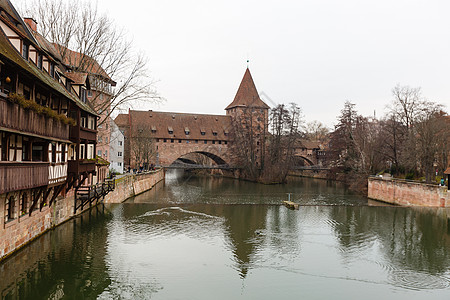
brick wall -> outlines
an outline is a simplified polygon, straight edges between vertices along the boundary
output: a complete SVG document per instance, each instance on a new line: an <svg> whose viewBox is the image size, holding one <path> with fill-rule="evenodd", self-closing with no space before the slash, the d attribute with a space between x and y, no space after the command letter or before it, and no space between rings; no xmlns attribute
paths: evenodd
<svg viewBox="0 0 450 300"><path fill-rule="evenodd" d="M374 177L370 177L368 180L368 197L372 199L394 204L406 206L417 206L440 207L450 207L450 193L447 191L447 187L440 187L436 185L425 184L423 183L389 178L389 179Z"/></svg>

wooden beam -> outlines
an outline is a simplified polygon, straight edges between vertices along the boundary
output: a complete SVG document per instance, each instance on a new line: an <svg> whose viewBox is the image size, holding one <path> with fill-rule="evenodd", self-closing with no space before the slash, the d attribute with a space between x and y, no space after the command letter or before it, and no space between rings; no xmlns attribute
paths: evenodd
<svg viewBox="0 0 450 300"><path fill-rule="evenodd" d="M64 184L60 185L56 187L54 187L54 192L49 203L49 206L51 206L53 202L54 202L56 198L62 190L64 188Z"/></svg>
<svg viewBox="0 0 450 300"><path fill-rule="evenodd" d="M45 194L44 192L43 198L40 204L40 211L42 211L43 206L44 208L44 203L45 203L52 189L52 187L51 187L47 189L46 188Z"/></svg>
<svg viewBox="0 0 450 300"><path fill-rule="evenodd" d="M39 198L45 188L44 189L40 188L39 188L35 190L37 190L37 193L35 193L34 198L33 200L32 198L32 204L29 211L29 215L30 217L35 206L36 205Z"/></svg>

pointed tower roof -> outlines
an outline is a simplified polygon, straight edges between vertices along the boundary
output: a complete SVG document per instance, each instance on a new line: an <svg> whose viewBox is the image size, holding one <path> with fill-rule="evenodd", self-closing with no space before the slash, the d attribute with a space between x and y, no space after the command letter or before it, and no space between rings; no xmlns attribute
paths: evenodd
<svg viewBox="0 0 450 300"><path fill-rule="evenodd" d="M249 69L247 68L238 90L232 103L228 105L225 109L226 110L236 107L249 107L269 109L270 107L260 99L255 85L251 75Z"/></svg>

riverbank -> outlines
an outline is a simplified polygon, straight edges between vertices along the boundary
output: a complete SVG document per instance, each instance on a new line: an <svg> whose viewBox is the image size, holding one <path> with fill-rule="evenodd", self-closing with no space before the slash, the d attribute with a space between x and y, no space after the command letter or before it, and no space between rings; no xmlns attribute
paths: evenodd
<svg viewBox="0 0 450 300"><path fill-rule="evenodd" d="M48 231L64 223L87 210L92 208L88 206L82 211L78 211L74 215L74 195L72 191L62 196L58 197L53 205L34 210L31 214L23 214L14 219L5 221L0 228L0 261L17 251ZM100 202L107 203L119 203L124 201L131 197L146 191L152 189L154 185L164 179L164 170L160 169L152 172L137 174L129 174L116 179L115 186L115 190L111 192ZM0 207L0 214L5 215L4 207Z"/></svg>
<svg viewBox="0 0 450 300"><path fill-rule="evenodd" d="M405 206L445 207L450 207L450 194L446 187L442 187L437 185L427 184L421 182L382 177L369 177L368 182L368 198L393 204Z"/></svg>

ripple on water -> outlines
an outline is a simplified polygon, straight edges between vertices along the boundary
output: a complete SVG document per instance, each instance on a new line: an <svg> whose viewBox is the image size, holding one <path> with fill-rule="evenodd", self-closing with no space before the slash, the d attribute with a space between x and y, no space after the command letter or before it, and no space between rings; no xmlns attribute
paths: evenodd
<svg viewBox="0 0 450 300"><path fill-rule="evenodd" d="M389 275L389 279L390 283L396 286L407 289L414 290L427 290L442 289L446 289L450 287L450 279L444 276L440 275L435 275L420 271L405 270L393 269Z"/></svg>
<svg viewBox="0 0 450 300"><path fill-rule="evenodd" d="M127 243L138 243L142 240L147 240L150 238L170 238L179 235L184 235L199 238L211 238L214 233L210 228L218 228L223 222L223 218L202 213L188 210L178 207L167 207L147 212L128 221L126 225L126 232L125 239Z"/></svg>

